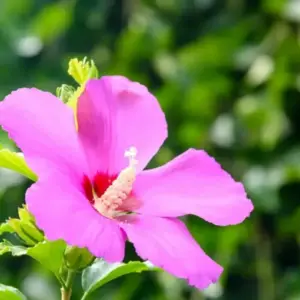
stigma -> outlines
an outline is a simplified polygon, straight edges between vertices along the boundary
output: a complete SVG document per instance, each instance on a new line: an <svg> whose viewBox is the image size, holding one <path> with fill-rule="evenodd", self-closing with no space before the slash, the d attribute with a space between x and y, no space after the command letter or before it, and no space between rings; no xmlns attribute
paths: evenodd
<svg viewBox="0 0 300 300"><path fill-rule="evenodd" d="M125 157L128 158L129 163L127 167L121 171L117 177L99 198L95 192L93 192L94 203L93 206L99 213L109 218L115 218L124 215L124 210L121 208L127 206L125 202L130 202L130 197L133 187L134 182L136 177L136 167L138 163L136 159L137 153L137 149L134 147L130 147L124 154Z"/></svg>

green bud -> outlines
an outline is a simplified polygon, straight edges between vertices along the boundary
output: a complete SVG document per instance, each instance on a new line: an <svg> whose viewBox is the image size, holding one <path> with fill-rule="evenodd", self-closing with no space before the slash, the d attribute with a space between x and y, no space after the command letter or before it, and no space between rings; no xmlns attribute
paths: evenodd
<svg viewBox="0 0 300 300"><path fill-rule="evenodd" d="M18 212L19 218L21 221L30 222L34 223L35 221L34 217L33 216L27 209L25 205L21 208L18 208Z"/></svg>
<svg viewBox="0 0 300 300"><path fill-rule="evenodd" d="M35 244L44 240L44 236L42 232L37 228L35 224L35 220L33 216L26 208L26 206L22 206L24 207L18 209L19 219L15 219L11 218L5 223L0 225L0 234L4 233L5 232L12 233L16 233L19 237L24 242L29 246L34 246Z"/></svg>
<svg viewBox="0 0 300 300"><path fill-rule="evenodd" d="M39 242L45 241L44 240L44 235L41 230L38 229L36 225L34 216L27 210L26 206L22 206L24 207L18 209L18 212L21 223L21 225L25 233L26 233L35 240Z"/></svg>
<svg viewBox="0 0 300 300"><path fill-rule="evenodd" d="M21 222L21 226L23 231L32 239L36 242L35 243L44 241L44 236L43 234L34 224L25 222Z"/></svg>
<svg viewBox="0 0 300 300"><path fill-rule="evenodd" d="M21 225L21 221L18 219L9 219L7 222L9 226L13 229L13 232L17 234L28 246L34 246L36 243L36 241L27 234L23 229Z"/></svg>
<svg viewBox="0 0 300 300"><path fill-rule="evenodd" d="M91 265L95 258L86 248L80 248L76 247L68 246L65 252L64 257L65 263L68 268L74 270L81 270Z"/></svg>

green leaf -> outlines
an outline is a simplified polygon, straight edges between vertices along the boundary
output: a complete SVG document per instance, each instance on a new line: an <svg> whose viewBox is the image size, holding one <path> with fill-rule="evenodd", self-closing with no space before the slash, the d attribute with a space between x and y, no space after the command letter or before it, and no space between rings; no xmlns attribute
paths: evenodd
<svg viewBox="0 0 300 300"><path fill-rule="evenodd" d="M0 300L26 300L26 298L20 291L13 287L0 284Z"/></svg>
<svg viewBox="0 0 300 300"><path fill-rule="evenodd" d="M64 254L66 247L65 241L59 240L55 241L44 241L35 245L34 247L26 248L28 247L14 245L7 241L0 242L0 255L9 252L14 256L20 256L27 255L38 261L40 263L46 268L51 271L57 276L59 272L64 258Z"/></svg>
<svg viewBox="0 0 300 300"><path fill-rule="evenodd" d="M2 255L8 252L10 252L10 246L6 244L6 241L4 241L0 243L0 255Z"/></svg>
<svg viewBox="0 0 300 300"><path fill-rule="evenodd" d="M82 278L82 285L85 292L82 298L82 300L86 299L91 293L100 287L109 282L119 277L132 273L139 273L145 271L158 271L159 269L155 267L148 261L144 262L133 261L128 263L117 263L109 264L103 260L97 259L94 264L83 271Z"/></svg>
<svg viewBox="0 0 300 300"><path fill-rule="evenodd" d="M13 256L19 256L26 255L27 253L27 248L23 246L15 245L6 240L4 240L4 241L0 243L0 255L10 252Z"/></svg>
<svg viewBox="0 0 300 300"><path fill-rule="evenodd" d="M7 149L1 149L0 152L0 167L9 169L14 171L36 182L37 178L37 177L35 173L29 168L22 154L23 153L19 153L13 152Z"/></svg>
<svg viewBox="0 0 300 300"><path fill-rule="evenodd" d="M64 1L54 2L50 1L49 3L42 6L40 11L31 19L33 21L29 25L32 34L38 36L44 43L49 45L62 35L64 34L71 24L72 20L72 14L74 6L75 1ZM55 22L52 21L55 20ZM51 28L51 30L48 29Z"/></svg>
<svg viewBox="0 0 300 300"><path fill-rule="evenodd" d="M51 241L45 241L38 244L34 247L28 249L27 254L33 258L38 261L46 268L51 271L55 274L58 274L60 269L63 262L65 249L66 249L66 245L64 241L60 240L56 240L58 241L49 242Z"/></svg>

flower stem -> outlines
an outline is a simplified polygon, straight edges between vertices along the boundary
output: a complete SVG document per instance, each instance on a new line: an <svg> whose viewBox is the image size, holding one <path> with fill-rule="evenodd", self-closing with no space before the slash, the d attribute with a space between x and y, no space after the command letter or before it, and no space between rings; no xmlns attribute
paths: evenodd
<svg viewBox="0 0 300 300"><path fill-rule="evenodd" d="M65 288L61 288L61 300L70 300L71 298L72 291L71 289L67 290Z"/></svg>
<svg viewBox="0 0 300 300"><path fill-rule="evenodd" d="M75 275L75 272L72 270L68 270L67 278L65 284L65 286L61 288L61 300L69 300L71 299L72 291L72 286Z"/></svg>

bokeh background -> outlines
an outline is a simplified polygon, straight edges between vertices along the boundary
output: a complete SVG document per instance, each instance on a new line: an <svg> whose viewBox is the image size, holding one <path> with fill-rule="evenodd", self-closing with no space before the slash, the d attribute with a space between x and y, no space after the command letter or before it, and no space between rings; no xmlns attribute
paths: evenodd
<svg viewBox="0 0 300 300"><path fill-rule="evenodd" d="M147 85L159 100L166 114L169 125L169 139L151 165L162 164L190 147L203 148L212 155L238 180L242 181L255 205L255 211L248 220L238 226L220 228L191 216L185 220L194 236L208 254L226 268L220 282L203 292L190 288L185 282L163 273L148 273L126 276L107 285L89 299L140 300L202 300L206 299L233 300L300 300L300 258L299 254L300 232L300 1L296 0L102 0L0 0L0 99L16 88L33 86L54 92L63 83L74 84L66 74L68 60L73 57L88 56L94 60L101 74L121 74ZM54 278L30 258L15 258L5 255L0 258L0 282L18 287L31 299L59 300L59 288ZM25 190L31 183L16 174L0 169L0 221L17 214L17 208L23 202ZM15 145L0 131L0 144L11 148ZM73 299L78 299L81 292L80 281L78 277ZM133 248L128 246L128 259L135 259Z"/></svg>

